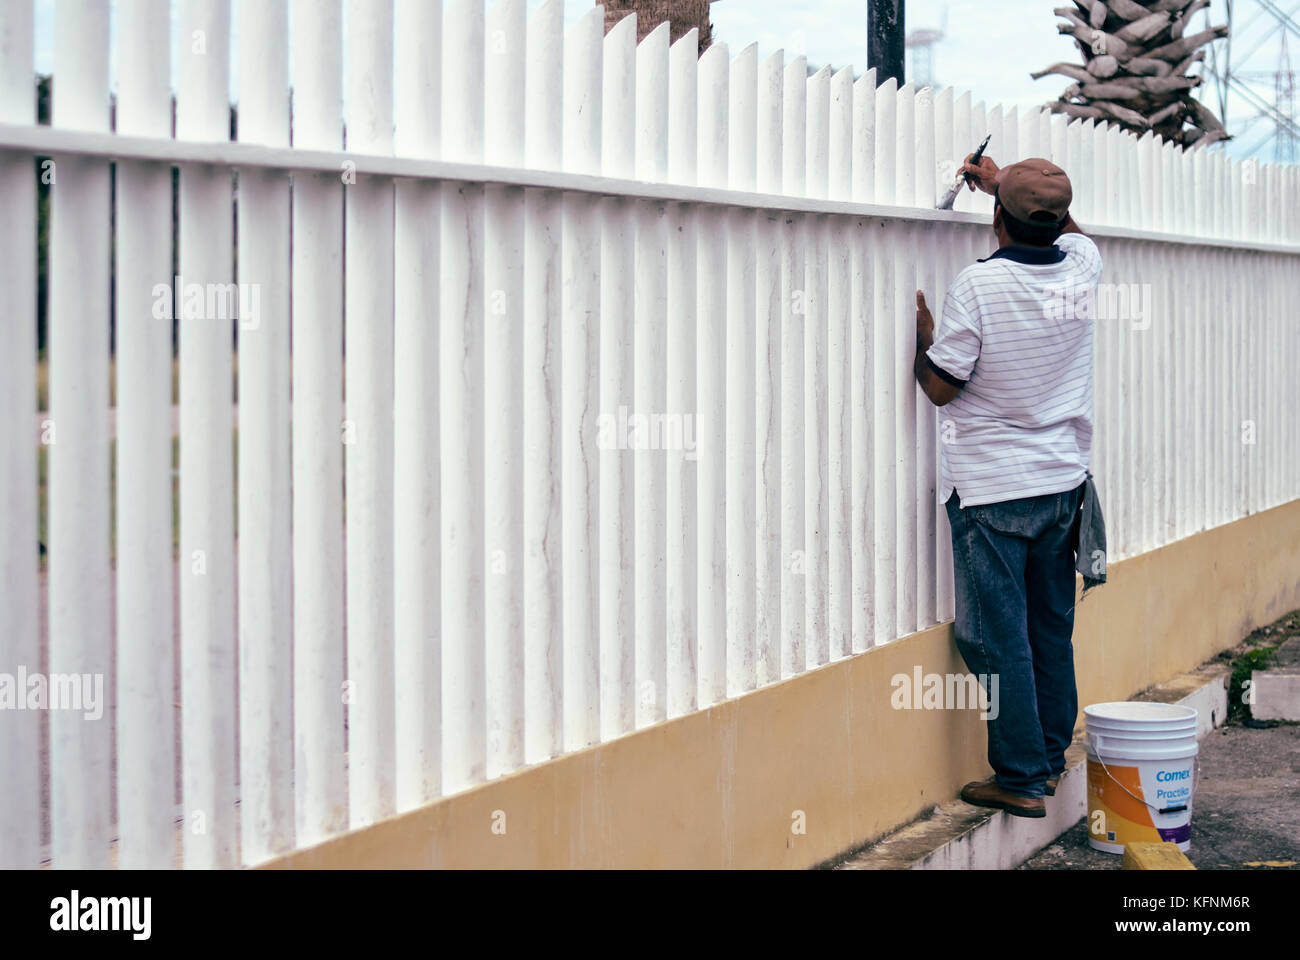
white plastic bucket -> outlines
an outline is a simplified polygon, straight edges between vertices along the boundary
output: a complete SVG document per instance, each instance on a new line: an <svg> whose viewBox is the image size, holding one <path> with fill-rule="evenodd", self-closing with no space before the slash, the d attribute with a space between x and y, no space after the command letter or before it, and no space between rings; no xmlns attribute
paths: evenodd
<svg viewBox="0 0 1300 960"><path fill-rule="evenodd" d="M1190 825L1197 756L1197 710L1186 706L1145 702L1113 702L1085 706L1088 783L1088 829L1091 848L1122 854L1127 843L1136 841L1175 842L1183 852L1190 848Z"/></svg>

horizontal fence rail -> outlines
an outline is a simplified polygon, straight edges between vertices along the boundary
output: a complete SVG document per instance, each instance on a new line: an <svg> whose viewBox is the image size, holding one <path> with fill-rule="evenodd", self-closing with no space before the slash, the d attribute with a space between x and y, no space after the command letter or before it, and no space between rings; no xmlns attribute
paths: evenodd
<svg viewBox="0 0 1300 960"><path fill-rule="evenodd" d="M1096 299L1094 469L1116 560L1300 497L1300 322L1292 292L1300 272L1298 169L1239 161L1101 125L896 83L716 43L699 57L695 31L671 44L664 24L638 44L632 16L605 32L600 6L566 28L561 2L450 0L118 0L116 31L101 0L58 0L52 124L37 124L32 0L0 6L0 284L9 295L0 389L7 410L0 454L0 867L226 867L259 862L519 769L705 707L952 618L950 537L935 474L947 424L912 381L915 289L938 311L955 274L993 249L990 197L963 191L951 213L933 209L963 158L988 132L997 161L1047 156L1071 174L1075 217L1099 242L1106 267ZM38 195L48 195L48 408L37 412ZM110 102L108 42L116 35L120 77ZM240 78L235 139L228 99L232 69ZM167 58L172 15L184 42Z"/></svg>

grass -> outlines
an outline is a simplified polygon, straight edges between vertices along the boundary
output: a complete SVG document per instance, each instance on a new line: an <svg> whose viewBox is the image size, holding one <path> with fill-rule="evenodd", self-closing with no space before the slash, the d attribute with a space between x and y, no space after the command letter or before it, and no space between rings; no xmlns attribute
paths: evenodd
<svg viewBox="0 0 1300 960"><path fill-rule="evenodd" d="M1229 691L1229 719L1243 721L1253 720L1250 703L1245 701L1244 692L1245 684L1250 681L1253 671L1266 669L1273 653L1277 648L1277 644L1254 648L1243 653L1234 660Z"/></svg>
<svg viewBox="0 0 1300 960"><path fill-rule="evenodd" d="M1246 686L1255 670L1267 669L1278 646L1290 636L1300 634L1300 611L1293 611L1271 624L1256 629L1243 642L1241 648L1221 655L1231 662L1232 670L1229 691L1229 721L1237 721L1247 725L1255 724L1250 703L1245 700Z"/></svg>

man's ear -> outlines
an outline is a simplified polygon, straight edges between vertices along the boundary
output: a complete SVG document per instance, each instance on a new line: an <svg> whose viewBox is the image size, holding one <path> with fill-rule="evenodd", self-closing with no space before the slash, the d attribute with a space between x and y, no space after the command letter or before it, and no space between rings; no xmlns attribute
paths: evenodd
<svg viewBox="0 0 1300 960"><path fill-rule="evenodd" d="M1006 220L1005 209L1000 203L995 205L992 227L999 246L1013 244L1016 242L1007 229L1005 225Z"/></svg>

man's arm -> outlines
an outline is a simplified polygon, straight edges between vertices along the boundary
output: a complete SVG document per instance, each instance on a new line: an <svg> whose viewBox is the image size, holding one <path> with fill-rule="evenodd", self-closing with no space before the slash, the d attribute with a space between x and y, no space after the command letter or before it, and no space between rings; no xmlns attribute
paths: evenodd
<svg viewBox="0 0 1300 960"><path fill-rule="evenodd" d="M917 320L916 350L913 368L916 380L927 397L937 406L943 406L955 399L962 387L940 376L927 358L926 353L934 341L934 321L921 290L916 290Z"/></svg>
<svg viewBox="0 0 1300 960"><path fill-rule="evenodd" d="M1062 235L1072 233L1076 233L1086 235L1074 220L1072 214L1067 214L1067 220L1066 224L1062 230Z"/></svg>

